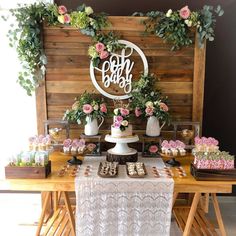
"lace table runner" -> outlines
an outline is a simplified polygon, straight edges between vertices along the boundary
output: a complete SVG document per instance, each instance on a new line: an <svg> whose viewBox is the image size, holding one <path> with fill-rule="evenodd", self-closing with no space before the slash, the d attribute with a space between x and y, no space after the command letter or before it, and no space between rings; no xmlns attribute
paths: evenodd
<svg viewBox="0 0 236 236"><path fill-rule="evenodd" d="M104 161L106 157L86 157L80 171L75 179L76 199L76 234L79 236L85 236L94 235L98 236L102 235L106 236L111 235L135 235L150 236L148 235L162 236L169 235L171 219L171 214L173 191L174 183L173 179L163 177L159 178L154 178L151 172L151 167L163 168L164 166L162 159L141 158L138 160L145 163L148 174L145 178L131 178L126 175L125 165L119 165L119 176L115 178L102 178L97 175L98 166L100 161ZM92 167L91 175L88 177L84 177L84 170L88 164Z"/></svg>

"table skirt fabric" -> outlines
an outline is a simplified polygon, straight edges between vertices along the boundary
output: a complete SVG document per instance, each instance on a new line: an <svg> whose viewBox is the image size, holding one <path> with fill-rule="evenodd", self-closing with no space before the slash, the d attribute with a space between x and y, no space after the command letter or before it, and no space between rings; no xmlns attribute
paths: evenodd
<svg viewBox="0 0 236 236"><path fill-rule="evenodd" d="M163 236L168 235L170 231L172 202L174 183L173 179L164 178L154 178L151 173L151 167L163 168L165 163L160 159L152 159L148 158L138 160L145 163L148 174L145 178L131 178L127 176L125 166L119 166L119 177L113 178L102 178L97 175L98 166L100 161L104 160L104 157L86 157L84 168L88 165L92 166L91 176L87 177L83 176L83 171L82 167L75 180L76 198L76 234L82 236L97 235L138 235L159 235Z"/></svg>

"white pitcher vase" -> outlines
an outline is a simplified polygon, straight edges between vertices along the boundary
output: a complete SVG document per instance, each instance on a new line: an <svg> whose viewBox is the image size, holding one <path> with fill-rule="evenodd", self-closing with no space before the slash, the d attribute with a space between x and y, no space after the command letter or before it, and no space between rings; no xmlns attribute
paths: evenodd
<svg viewBox="0 0 236 236"><path fill-rule="evenodd" d="M91 136L93 135L97 135L99 131L99 129L103 123L105 118L101 117L101 121L99 125L98 124L97 118L92 119L92 117L91 116L87 116L86 119L86 124L84 128L84 131L85 135Z"/></svg>
<svg viewBox="0 0 236 236"><path fill-rule="evenodd" d="M151 137L158 136L159 136L161 131L161 130L165 124L165 122L160 126L159 120L154 116L150 116L147 121L146 130L146 135L149 136L153 136Z"/></svg>

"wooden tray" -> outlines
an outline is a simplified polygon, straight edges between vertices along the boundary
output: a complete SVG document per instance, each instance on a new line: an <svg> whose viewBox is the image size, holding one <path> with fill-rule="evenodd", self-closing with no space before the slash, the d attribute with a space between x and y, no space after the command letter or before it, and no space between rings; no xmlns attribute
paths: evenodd
<svg viewBox="0 0 236 236"><path fill-rule="evenodd" d="M180 155L180 154L173 156L175 155L171 155L165 154L161 152L159 152L160 156L162 156L162 157L171 159L172 158L178 158L187 156L187 151L185 155Z"/></svg>
<svg viewBox="0 0 236 236"><path fill-rule="evenodd" d="M9 165L5 167L5 177L8 179L24 179L22 178L29 179L40 179L47 178L47 177L51 172L51 161L49 161L47 165L43 167L44 166L27 166L23 167L17 166L11 166Z"/></svg>
<svg viewBox="0 0 236 236"><path fill-rule="evenodd" d="M236 179L236 169L228 169L230 170L224 169L226 170L218 169L197 169L193 163L191 163L190 169L191 173L196 180L205 181L209 181L207 180L214 181L228 181L230 180L235 181Z"/></svg>
<svg viewBox="0 0 236 236"><path fill-rule="evenodd" d="M128 168L128 164L126 164L126 169L127 175L131 178L144 178L145 176L146 174L147 176L147 171L144 163L143 164L144 173L146 173L142 176L136 175L129 175Z"/></svg>
<svg viewBox="0 0 236 236"><path fill-rule="evenodd" d="M106 175L101 175L100 173L102 165L102 162L100 162L98 169L98 173L97 171L98 176L102 177L103 178L113 178L118 176L119 165L117 163L116 170L116 175L110 175L109 173Z"/></svg>

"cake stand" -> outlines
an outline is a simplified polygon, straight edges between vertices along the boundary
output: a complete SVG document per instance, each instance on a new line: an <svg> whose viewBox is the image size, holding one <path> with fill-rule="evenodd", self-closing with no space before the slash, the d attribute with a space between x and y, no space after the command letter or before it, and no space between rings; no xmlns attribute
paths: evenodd
<svg viewBox="0 0 236 236"><path fill-rule="evenodd" d="M124 164L127 162L136 162L138 158L138 154L137 150L134 149L129 147L128 144L129 143L133 143L138 141L139 139L140 138L136 135L120 138L113 137L110 135L106 135L105 137L105 141L113 143L116 143L115 147L107 151L107 161L115 161L120 163L118 164Z"/></svg>

